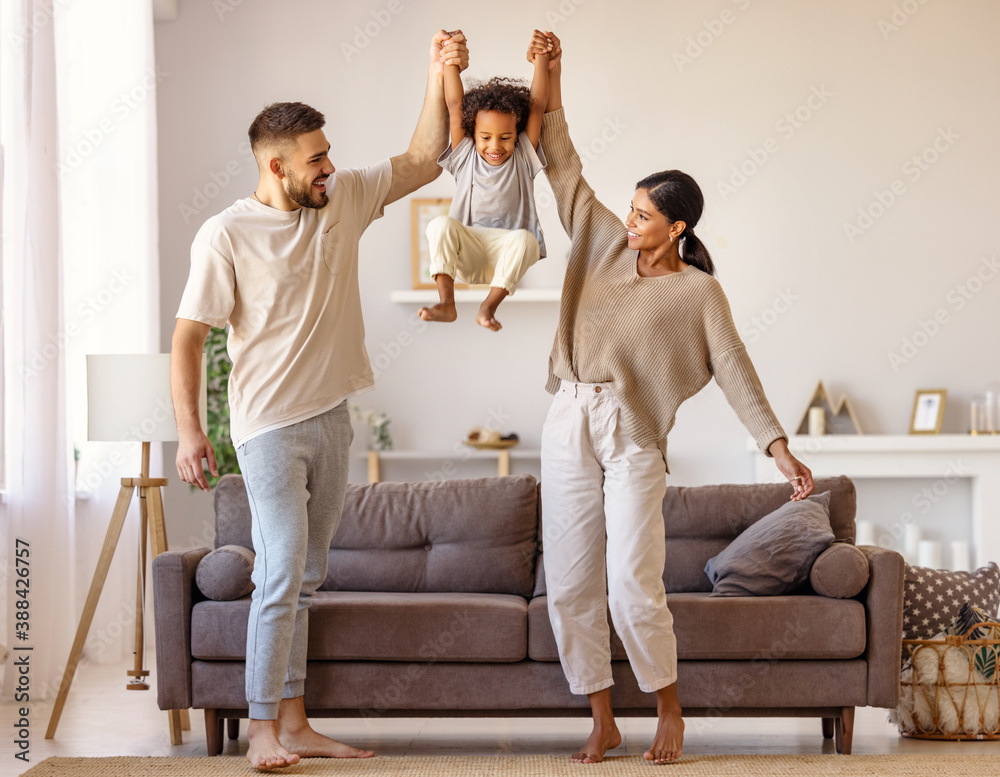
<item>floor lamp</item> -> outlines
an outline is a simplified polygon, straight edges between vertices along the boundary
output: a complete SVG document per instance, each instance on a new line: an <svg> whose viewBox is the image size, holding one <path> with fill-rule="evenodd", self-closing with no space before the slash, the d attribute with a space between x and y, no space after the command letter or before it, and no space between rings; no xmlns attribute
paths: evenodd
<svg viewBox="0 0 1000 777"><path fill-rule="evenodd" d="M161 488L167 485L167 478L149 478L149 454L151 442L178 440L170 392L170 354L142 354L138 355L87 355L88 441L136 441L141 443L141 468L139 478L122 478L120 490L52 712L45 738L53 739L120 536L133 494L138 490L140 511L138 563L136 591L134 668L126 673L132 678L126 687L131 690L149 690L145 678L149 673L144 667L144 609L146 570L146 547L148 534L153 558L168 549L162 502ZM170 710L169 715L171 743L182 744L181 729L188 729L187 710ZM199 410L202 426L206 427L206 361L203 356Z"/></svg>

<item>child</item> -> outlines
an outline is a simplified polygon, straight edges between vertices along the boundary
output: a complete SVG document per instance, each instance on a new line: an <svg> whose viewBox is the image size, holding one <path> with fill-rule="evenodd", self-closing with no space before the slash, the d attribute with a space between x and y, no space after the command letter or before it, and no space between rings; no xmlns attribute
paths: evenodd
<svg viewBox="0 0 1000 777"><path fill-rule="evenodd" d="M458 318L453 295L456 274L469 284L490 284L491 288L476 317L477 324L496 332L502 328L494 316L499 303L512 292L527 269L545 254L543 235L537 218L533 194L533 177L545 167L544 154L538 144L548 91L548 65L551 43L543 33L534 31L529 50L533 55L534 74L530 90L511 79L497 77L464 93L458 65L444 67L444 90L450 117L451 144L437 161L456 178L457 190L448 216L437 217L428 224L427 234L431 259L430 272L435 279L440 299L439 304L418 310L423 320L451 322Z"/></svg>

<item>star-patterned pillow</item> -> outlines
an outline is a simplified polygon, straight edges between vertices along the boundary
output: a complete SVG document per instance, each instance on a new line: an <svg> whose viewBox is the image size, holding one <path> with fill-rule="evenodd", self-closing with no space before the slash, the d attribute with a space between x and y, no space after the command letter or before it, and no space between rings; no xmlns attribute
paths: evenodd
<svg viewBox="0 0 1000 777"><path fill-rule="evenodd" d="M903 639L931 639L938 634L958 615L963 605L968 602L991 614L996 614L1000 603L1000 569L994 561L972 572L957 572L905 565Z"/></svg>

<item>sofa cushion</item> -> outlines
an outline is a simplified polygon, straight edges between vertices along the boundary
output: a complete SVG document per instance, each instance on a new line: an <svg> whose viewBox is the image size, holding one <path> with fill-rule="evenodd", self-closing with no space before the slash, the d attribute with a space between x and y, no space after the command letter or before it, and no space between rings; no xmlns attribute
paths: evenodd
<svg viewBox="0 0 1000 777"><path fill-rule="evenodd" d="M689 487L667 487L663 503L666 535L666 561L663 578L667 593L680 592L710 591L714 588L703 570L707 561L721 551L746 529L790 500L791 486L786 483L735 484ZM848 477L816 478L815 489L816 493L831 492L829 523L837 540L853 539L855 531L856 493L853 483Z"/></svg>
<svg viewBox="0 0 1000 777"><path fill-rule="evenodd" d="M996 613L1000 599L1000 569L995 562L990 562L985 566L971 572L956 572L905 565L904 617L902 638L907 639L931 639L947 625L949 621L957 615L965 601L975 605L990 613Z"/></svg>
<svg viewBox="0 0 1000 777"><path fill-rule="evenodd" d="M347 591L495 593L530 597L534 586L538 505L536 481L530 474L504 477L410 483L382 483L348 486L342 521L330 547L328 575L321 589Z"/></svg>
<svg viewBox="0 0 1000 777"><path fill-rule="evenodd" d="M706 593L682 593L667 595L667 604L673 618L679 660L753 660L792 659L828 660L852 659L863 655L866 647L865 609L862 603L853 599L833 599L821 596L799 595L764 597L713 597ZM537 661L558 661L558 653L547 612L547 597L532 599L528 608L528 657ZM625 660L628 656L611 626L612 660Z"/></svg>
<svg viewBox="0 0 1000 777"><path fill-rule="evenodd" d="M220 478L214 490L215 528L215 547L232 544L239 545L253 550L251 531L251 516L248 497L242 474L228 474Z"/></svg>
<svg viewBox="0 0 1000 777"><path fill-rule="evenodd" d="M713 596L776 595L791 592L805 581L817 556L835 540L829 521L830 492L824 492L797 502L787 502L743 531L727 548L707 562L704 573L713 582Z"/></svg>
<svg viewBox="0 0 1000 777"><path fill-rule="evenodd" d="M523 660L527 654L527 603L523 597L485 594L322 592L314 594L309 611L308 660L359 660L419 662L510 662ZM192 609L192 654L195 658L213 660L244 660L246 652L246 635L250 598L230 602L202 601Z"/></svg>
<svg viewBox="0 0 1000 777"><path fill-rule="evenodd" d="M704 570L707 561L722 551L746 528L788 502L791 489L787 484L731 484L691 487L667 487L662 506L666 538L666 556L663 578L667 593L712 591L713 587ZM830 524L837 541L853 541L855 530L856 493L852 481L847 477L817 478L815 485L817 492L830 491ZM538 577L534 596L546 594L544 577Z"/></svg>
<svg viewBox="0 0 1000 777"><path fill-rule="evenodd" d="M530 661L492 665L452 663L423 664L327 661L310 664L304 699L306 709L317 714L367 719L403 715L415 717L516 716L578 716L590 714L587 697L571 694L560 664ZM842 661L779 661L775 662L691 661L678 665L678 697L684 708L715 719L721 715L767 714L764 709L787 708L792 701L797 707L864 707L867 703L868 664L862 659ZM191 668L192 705L196 708L246 710L243 663L234 661L193 661ZM615 710L627 710L625 716L655 716L656 695L641 692L627 662L612 663L612 700ZM619 759L620 767L612 760L596 772L605 774L642 773L628 761ZM290 770L288 774L324 773L321 766ZM741 759L727 774L746 773L747 759ZM497 774L490 764L467 774ZM542 764L536 769L525 769L521 774L547 775ZM336 764L336 772L351 774L351 764ZM539 718L536 727L550 731L554 725ZM382 762L360 768L376 773ZM831 755L822 762L836 773ZM712 762L701 773L712 774ZM785 774L797 774L794 764ZM648 766L650 777L659 771Z"/></svg>
<svg viewBox="0 0 1000 777"><path fill-rule="evenodd" d="M196 573L196 583L200 591L209 599L225 601L241 598L252 592L254 585L251 579L255 556L253 551L239 545L224 545L208 553L198 565Z"/></svg>
<svg viewBox="0 0 1000 777"><path fill-rule="evenodd" d="M834 598L850 598L860 593L868 582L870 574L868 560L864 553L853 545L846 542L836 542L821 553L814 562L809 574L810 584L815 592L821 595Z"/></svg>

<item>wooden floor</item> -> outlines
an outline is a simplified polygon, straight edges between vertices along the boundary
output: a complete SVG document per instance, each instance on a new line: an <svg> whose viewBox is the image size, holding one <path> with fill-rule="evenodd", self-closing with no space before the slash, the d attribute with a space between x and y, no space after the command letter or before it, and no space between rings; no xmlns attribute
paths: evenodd
<svg viewBox="0 0 1000 777"><path fill-rule="evenodd" d="M16 774L49 756L198 756L206 754L203 714L196 710L191 710L191 730L184 732L184 744L171 747L166 714L157 709L155 690L147 692L126 691L126 664L119 666L88 667L78 671L54 740L44 740L50 709L49 703L32 703L30 710L31 763L21 769L11 756L11 732L17 719L17 704L5 700L0 706L0 730L8 732L4 739L0 774ZM590 733L587 719L318 719L316 729L355 746L373 749L380 755L444 755L569 754L579 747ZM684 752L695 754L754 753L820 754L833 752L832 741L822 739L819 719L691 719L687 723ZM859 754L892 753L1000 753L1000 742L937 742L900 738L885 709L857 709L853 752ZM618 720L624 740L616 755L642 754L655 729L655 719L626 718ZM239 741L226 741L224 754L234 755L246 752L245 720Z"/></svg>

